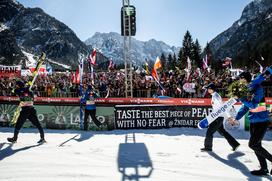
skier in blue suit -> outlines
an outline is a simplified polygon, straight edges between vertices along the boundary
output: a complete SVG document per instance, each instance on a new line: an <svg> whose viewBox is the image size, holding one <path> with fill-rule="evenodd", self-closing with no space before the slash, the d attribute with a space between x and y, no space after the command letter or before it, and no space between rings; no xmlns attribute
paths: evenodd
<svg viewBox="0 0 272 181"><path fill-rule="evenodd" d="M88 85L87 89L84 94L81 100L82 102L86 103L84 118L84 130L87 131L88 129L88 121L89 115L91 116L92 120L95 124L97 127L101 127L102 123L97 120L96 115L96 111L95 98L99 97L95 92L92 87L92 85Z"/></svg>
<svg viewBox="0 0 272 181"><path fill-rule="evenodd" d="M269 123L269 113L266 107L264 99L264 91L261 83L265 80L266 76L272 75L272 66L265 71L265 72L261 74L251 82L251 74L248 72L242 72L239 76L239 81L247 84L251 94L238 99L243 103L243 105L238 112L236 118L231 120L229 120L234 122L242 118L249 110L248 116L250 123L250 137L248 145L255 153L260 164L261 169L251 171L251 175L267 175L268 171L266 159L272 162L272 156L266 149L262 147L262 140L267 130ZM270 173L272 175L272 169Z"/></svg>

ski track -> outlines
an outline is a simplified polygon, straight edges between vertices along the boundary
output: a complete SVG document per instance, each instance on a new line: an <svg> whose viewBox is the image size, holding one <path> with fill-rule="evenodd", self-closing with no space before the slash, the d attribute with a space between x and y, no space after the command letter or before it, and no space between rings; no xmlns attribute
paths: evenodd
<svg viewBox="0 0 272 181"><path fill-rule="evenodd" d="M206 130L201 130L190 128L177 128L157 130L120 130L96 132L94 131L87 132L70 130L45 130L45 134L47 143L40 145L36 143L39 139L39 135L37 129L22 129L19 135L18 142L14 144L7 143L6 138L12 136L13 132L13 128L0 128L0 181L30 181L34 180L45 181L51 180L58 181L82 180L107 181L145 180L152 181L205 181L237 181L246 180L253 181L272 180L272 176L258 177L250 175L250 170L254 169L258 169L258 162L252 150L247 147L249 135L248 132L240 130L231 130L230 132L241 144L237 151L233 152L225 139L218 134L215 134L213 145L213 152L199 152L203 146ZM263 142L263 146L270 152L272 152L271 140L272 132L268 131ZM268 161L269 169L272 169L272 164Z"/></svg>

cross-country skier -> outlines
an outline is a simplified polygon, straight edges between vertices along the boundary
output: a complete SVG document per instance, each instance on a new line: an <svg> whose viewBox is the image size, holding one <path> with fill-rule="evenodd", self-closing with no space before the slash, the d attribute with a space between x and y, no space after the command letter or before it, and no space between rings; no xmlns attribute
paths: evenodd
<svg viewBox="0 0 272 181"><path fill-rule="evenodd" d="M81 100L81 101L86 103L85 109L84 120L84 130L87 131L88 129L88 119L90 115L93 121L97 127L101 127L102 125L102 123L97 120L96 115L96 111L95 98L99 97L95 92L93 89L92 85L88 85L87 89L84 94Z"/></svg>
<svg viewBox="0 0 272 181"><path fill-rule="evenodd" d="M29 119L33 125L37 127L40 133L40 140L36 143L39 143L40 144L45 142L44 136L44 132L42 127L38 120L36 111L33 105L34 99L33 91L29 90L29 87L25 87L25 83L21 81L17 81L16 84L16 88L14 91L15 94L19 96L19 98L21 109L20 114L17 121L15 125L14 136L10 138L7 138L8 141L13 143L17 141L19 132L24 123L25 123L26 119Z"/></svg>
<svg viewBox="0 0 272 181"><path fill-rule="evenodd" d="M264 99L264 91L261 83L265 80L266 76L272 76L272 66L263 73L256 78L251 82L251 74L248 72L242 72L239 76L239 81L242 83L246 83L251 93L243 97L237 97L243 104L238 113L235 119L231 120L234 122L240 119L249 111L248 117L250 122L250 137L248 145L255 153L260 164L260 169L251 171L251 175L265 175L268 173L268 169L266 159L272 162L272 156L262 145L262 140L267 130L269 123L269 113L266 107ZM270 174L272 174L272 170L271 168Z"/></svg>
<svg viewBox="0 0 272 181"><path fill-rule="evenodd" d="M213 141L213 134L217 131L223 136L225 137L232 148L233 151L235 151L238 147L240 144L225 130L223 125L224 117L219 117L211 123L208 128L206 133L206 137L204 143L204 148L201 148L201 151L212 151ZM212 107L214 110L221 106L223 104L221 96L216 92L216 88L215 84L211 83L205 88L209 91L207 92L212 95L212 101L211 99ZM225 116L229 118L230 117L228 113L225 113Z"/></svg>

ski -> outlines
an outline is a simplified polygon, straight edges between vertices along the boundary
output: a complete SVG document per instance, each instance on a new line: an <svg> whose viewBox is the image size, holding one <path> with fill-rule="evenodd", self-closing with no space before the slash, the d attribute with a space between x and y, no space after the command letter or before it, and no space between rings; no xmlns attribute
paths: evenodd
<svg viewBox="0 0 272 181"><path fill-rule="evenodd" d="M205 118L201 120L198 124L198 128L200 129L207 128L209 125L210 124L219 117L234 107L232 106L237 102L234 98L230 98L228 101L224 102L224 104L220 107L219 108L214 110Z"/></svg>
<svg viewBox="0 0 272 181"><path fill-rule="evenodd" d="M35 81L38 74L40 68L44 62L46 57L46 53L45 55L44 51L38 60L37 64L33 73L32 74L32 80L28 83L29 85L29 89L30 91ZM21 110L21 102L20 102L15 111L12 119L11 122L12 125L15 125L19 117Z"/></svg>
<svg viewBox="0 0 272 181"><path fill-rule="evenodd" d="M39 72L40 67L41 67L45 60L46 56L47 55L43 52L38 61L35 69L33 73L32 74L32 81L29 82L29 90L31 90L34 83L36 79Z"/></svg>

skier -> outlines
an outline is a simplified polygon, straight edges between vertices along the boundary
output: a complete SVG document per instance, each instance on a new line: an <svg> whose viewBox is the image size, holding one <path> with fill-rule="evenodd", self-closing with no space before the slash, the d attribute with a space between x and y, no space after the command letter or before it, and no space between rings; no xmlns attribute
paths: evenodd
<svg viewBox="0 0 272 181"><path fill-rule="evenodd" d="M40 135L40 139L37 143L41 144L45 142L44 136L44 132L42 127L38 120L36 111L33 105L34 97L33 93L27 86L26 88L24 82L20 81L16 81L16 88L14 91L15 94L19 96L19 98L21 109L20 114L17 121L15 125L14 136L10 138L7 138L8 141L12 143L15 143L17 140L19 132L24 123L25 123L26 119L29 119L33 125L37 127L39 131Z"/></svg>
<svg viewBox="0 0 272 181"><path fill-rule="evenodd" d="M86 102L84 118L84 130L87 131L88 129L88 121L89 115L90 115L95 125L100 128L102 127L102 123L97 120L96 115L96 111L95 98L99 97L95 92L93 89L92 85L89 84L86 91L85 92L81 100L82 102Z"/></svg>
<svg viewBox="0 0 272 181"><path fill-rule="evenodd" d="M237 97L243 104L243 105L238 112L236 118L231 121L235 122L240 119L249 111L248 117L250 122L250 137L248 145L255 153L260 164L260 169L251 171L251 174L260 176L265 175L269 172L268 171L266 159L272 162L272 156L266 149L262 147L262 140L267 130L269 123L269 113L266 108L264 100L264 91L261 83L265 80L266 76L272 76L272 66L265 71L265 72L261 74L251 82L251 74L248 72L242 72L239 76L239 82L248 84L248 87L251 93L246 96L242 97ZM270 174L272 174L272 170L271 168Z"/></svg>
<svg viewBox="0 0 272 181"><path fill-rule="evenodd" d="M223 136L225 137L232 148L233 151L236 151L240 144L225 130L223 125L224 117L219 117L211 123L208 128L206 133L206 137L204 143L204 148L201 148L201 151L212 151L213 141L213 134L217 131ZM211 101L213 110L214 109L216 109L219 107L223 104L221 96L216 92L216 88L215 84L211 83L206 87L208 93L212 95L212 101ZM228 113L225 113L225 116L230 117Z"/></svg>

